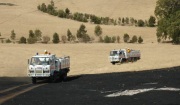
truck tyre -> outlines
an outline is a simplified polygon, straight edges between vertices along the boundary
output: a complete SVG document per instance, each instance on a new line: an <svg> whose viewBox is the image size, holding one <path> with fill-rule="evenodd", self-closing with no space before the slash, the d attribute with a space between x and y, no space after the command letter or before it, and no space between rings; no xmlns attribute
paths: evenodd
<svg viewBox="0 0 180 105"><path fill-rule="evenodd" d="M35 84L36 84L37 80L36 77L32 77L32 83Z"/></svg>
<svg viewBox="0 0 180 105"><path fill-rule="evenodd" d="M50 82L53 83L57 82L58 78L58 73L56 72L54 72L54 74L50 76Z"/></svg>
<svg viewBox="0 0 180 105"><path fill-rule="evenodd" d="M65 82L67 79L67 73L64 73L62 77L62 81Z"/></svg>
<svg viewBox="0 0 180 105"><path fill-rule="evenodd" d="M112 62L112 65L115 65L115 62Z"/></svg>

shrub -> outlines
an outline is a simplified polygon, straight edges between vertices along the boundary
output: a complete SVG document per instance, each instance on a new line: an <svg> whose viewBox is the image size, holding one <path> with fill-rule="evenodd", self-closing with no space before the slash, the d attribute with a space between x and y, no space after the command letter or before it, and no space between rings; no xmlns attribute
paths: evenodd
<svg viewBox="0 0 180 105"><path fill-rule="evenodd" d="M111 39L111 42L114 43L116 42L116 37L114 35Z"/></svg>
<svg viewBox="0 0 180 105"><path fill-rule="evenodd" d="M76 41L76 36L74 35L72 35L72 41L76 42L74 41Z"/></svg>
<svg viewBox="0 0 180 105"><path fill-rule="evenodd" d="M160 37L159 39L158 37L157 42L160 43L161 41Z"/></svg>
<svg viewBox="0 0 180 105"><path fill-rule="evenodd" d="M117 36L117 43L120 43L120 36Z"/></svg>
<svg viewBox="0 0 180 105"><path fill-rule="evenodd" d="M11 43L11 41L12 40L8 39L7 38L6 43Z"/></svg>
<svg viewBox="0 0 180 105"><path fill-rule="evenodd" d="M128 42L130 38L128 34L126 34L128 33L124 34L123 38L125 40L123 41L127 43Z"/></svg>
<svg viewBox="0 0 180 105"><path fill-rule="evenodd" d="M140 36L138 39L138 43L142 43L143 41L142 37Z"/></svg>
<svg viewBox="0 0 180 105"><path fill-rule="evenodd" d="M83 42L85 42L86 43L90 41L91 39L89 35L87 34L85 34L85 36L84 34L82 38Z"/></svg>
<svg viewBox="0 0 180 105"><path fill-rule="evenodd" d="M42 39L42 43L43 43L47 44L50 40L50 37L48 36L43 36Z"/></svg>
<svg viewBox="0 0 180 105"><path fill-rule="evenodd" d="M65 43L66 43L67 39L67 38L64 34L62 37L61 35L62 42Z"/></svg>
<svg viewBox="0 0 180 105"><path fill-rule="evenodd" d="M4 40L2 38L1 43L4 43Z"/></svg>
<svg viewBox="0 0 180 105"><path fill-rule="evenodd" d="M111 37L110 37L106 35L104 38L104 43L111 43Z"/></svg>
<svg viewBox="0 0 180 105"><path fill-rule="evenodd" d="M27 39L28 44L32 44L36 43L36 38L30 37Z"/></svg>
<svg viewBox="0 0 180 105"><path fill-rule="evenodd" d="M103 38L102 37L101 35L99 38L99 41L97 42L104 42Z"/></svg>
<svg viewBox="0 0 180 105"><path fill-rule="evenodd" d="M26 38L25 37L21 37L19 41L19 43L25 43L26 45Z"/></svg>

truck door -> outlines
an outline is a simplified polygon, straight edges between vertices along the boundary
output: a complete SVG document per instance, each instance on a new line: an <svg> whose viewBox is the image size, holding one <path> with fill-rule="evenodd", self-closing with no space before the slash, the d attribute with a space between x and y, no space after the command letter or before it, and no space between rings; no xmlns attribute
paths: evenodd
<svg viewBox="0 0 180 105"><path fill-rule="evenodd" d="M55 69L59 71L59 61L57 59L55 62Z"/></svg>

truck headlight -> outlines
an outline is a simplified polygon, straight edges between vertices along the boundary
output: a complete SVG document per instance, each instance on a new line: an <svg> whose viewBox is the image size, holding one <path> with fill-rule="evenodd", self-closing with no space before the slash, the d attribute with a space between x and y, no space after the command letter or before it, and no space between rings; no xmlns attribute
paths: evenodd
<svg viewBox="0 0 180 105"><path fill-rule="evenodd" d="M49 70L43 70L43 73L49 73Z"/></svg>
<svg viewBox="0 0 180 105"><path fill-rule="evenodd" d="M34 73L34 70L29 70L30 73Z"/></svg>

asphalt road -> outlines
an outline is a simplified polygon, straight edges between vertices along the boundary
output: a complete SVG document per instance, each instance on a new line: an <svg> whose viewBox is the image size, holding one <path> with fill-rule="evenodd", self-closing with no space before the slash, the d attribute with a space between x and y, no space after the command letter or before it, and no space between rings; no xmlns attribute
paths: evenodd
<svg viewBox="0 0 180 105"><path fill-rule="evenodd" d="M42 81L36 84L35 85L31 84L31 79L26 77L14 78L0 77L0 105L64 105L62 104L69 105L180 105L180 67L174 67L172 68L162 69L156 70L152 70L137 72L110 73L104 74L83 75L73 76L69 76L66 82L49 83L46 81Z"/></svg>

